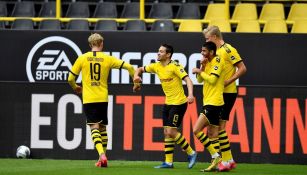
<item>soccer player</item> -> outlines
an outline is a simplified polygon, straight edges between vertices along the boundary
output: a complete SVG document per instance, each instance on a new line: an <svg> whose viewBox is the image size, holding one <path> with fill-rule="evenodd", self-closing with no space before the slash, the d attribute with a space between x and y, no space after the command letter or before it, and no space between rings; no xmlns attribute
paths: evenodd
<svg viewBox="0 0 307 175"><path fill-rule="evenodd" d="M229 139L225 130L226 123L229 119L229 115L234 104L237 96L237 89L235 80L236 80L244 74L246 73L247 69L236 49L229 44L224 42L221 32L217 26L209 26L208 28L204 29L203 34L207 42L210 41L215 43L218 49L217 51L217 55L225 60L225 80L224 84L225 86L223 95L224 99L224 104L219 125L219 146L218 146L221 152L222 156L222 161L218 167L220 171L228 171L236 167L236 163L233 159L230 147Z"/></svg>
<svg viewBox="0 0 307 175"><path fill-rule="evenodd" d="M102 51L103 47L103 37L99 34L95 33L90 35L88 39L89 45L91 47L91 51L85 53L77 58L71 70L68 78L68 82L74 91L78 94L82 93L83 107L87 119L86 123L90 126L92 139L94 143L96 149L99 155L99 159L95 166L100 167L107 167L107 162L106 151L108 138L107 135L106 126L108 123L108 118L107 114L108 108L108 84L107 82L109 73L112 68L119 69L127 69L132 79L135 72L135 70L133 66L121 60L103 53ZM75 79L82 70L82 87L76 84Z"/></svg>
<svg viewBox="0 0 307 175"><path fill-rule="evenodd" d="M211 164L208 168L200 171L215 171L218 164L221 160L221 158L217 151L211 142L213 140L218 140L218 131L220 114L222 110L222 106L224 105L223 95L224 85L224 68L225 64L223 59L222 59L216 55L216 45L212 42L206 42L202 47L202 51L201 53L203 57L201 61L201 68L193 68L192 72L196 73L197 79L199 83L203 82L203 108L200 114L198 119L194 125L193 130L194 134L207 149L211 155L212 159ZM204 127L208 127L208 137L203 131Z"/></svg>
<svg viewBox="0 0 307 175"><path fill-rule="evenodd" d="M182 122L185 113L187 108L187 103L194 103L193 86L192 82L188 76L182 65L175 61L171 60L173 52L173 47L167 44L162 44L158 51L158 62L147 65L143 67L139 67L136 71L134 77L134 82L139 84L142 80L140 75L144 72L157 74L161 82L161 85L166 97L162 112L164 132L164 145L165 161L160 165L154 168L173 168L173 155L175 143L181 146L182 149L185 150L188 155L188 162L189 160L188 168L192 168L196 161L197 154L191 147L185 138L178 130ZM186 82L188 90L188 97L185 95L182 83L182 80ZM139 90L136 86L135 90Z"/></svg>

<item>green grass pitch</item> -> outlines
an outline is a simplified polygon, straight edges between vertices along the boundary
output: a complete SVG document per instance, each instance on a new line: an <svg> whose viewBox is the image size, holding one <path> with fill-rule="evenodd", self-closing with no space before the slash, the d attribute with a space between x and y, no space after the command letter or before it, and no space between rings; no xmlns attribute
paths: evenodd
<svg viewBox="0 0 307 175"><path fill-rule="evenodd" d="M153 167L161 163L162 162L146 161L108 161L108 168L98 168L94 166L95 160L60 160L38 159L0 159L0 175L188 175L211 174L248 175L302 175L307 174L307 165L292 165L270 164L248 164L242 163L238 164L237 168L229 172L219 172L201 173L199 170L208 166L210 164L199 162L191 169L187 169L187 162L174 162L175 169L154 169Z"/></svg>

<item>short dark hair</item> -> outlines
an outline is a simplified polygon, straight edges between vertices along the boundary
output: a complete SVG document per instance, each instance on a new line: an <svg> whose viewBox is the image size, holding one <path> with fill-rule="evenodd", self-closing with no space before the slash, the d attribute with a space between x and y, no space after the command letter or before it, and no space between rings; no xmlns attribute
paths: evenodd
<svg viewBox="0 0 307 175"><path fill-rule="evenodd" d="M204 47L208 49L210 51L208 52L213 51L214 51L214 55L216 55L216 51L217 49L216 44L210 41L205 43L204 43L202 47Z"/></svg>
<svg viewBox="0 0 307 175"><path fill-rule="evenodd" d="M174 50L172 46L168 44L162 44L160 45L166 48L166 53L170 53L170 59L172 57Z"/></svg>

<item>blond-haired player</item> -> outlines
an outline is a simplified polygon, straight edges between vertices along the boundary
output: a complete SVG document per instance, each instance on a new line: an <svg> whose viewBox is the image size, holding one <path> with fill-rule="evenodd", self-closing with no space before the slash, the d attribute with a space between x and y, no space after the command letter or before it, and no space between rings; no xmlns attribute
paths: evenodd
<svg viewBox="0 0 307 175"><path fill-rule="evenodd" d="M229 119L229 115L232 108L235 102L237 95L237 88L235 80L236 80L244 74L246 73L247 69L236 49L232 46L224 41L221 32L217 26L208 26L208 28L204 29L203 34L206 40L206 42L210 41L216 44L217 48L217 55L225 60L225 83L224 81L225 86L223 96L225 104L224 104L219 125L219 142L216 142L216 147L221 151L222 155L222 162L218 165L219 171L227 171L232 169L236 167L236 163L233 159L230 147L229 139L225 130L226 123Z"/></svg>
<svg viewBox="0 0 307 175"><path fill-rule="evenodd" d="M91 51L85 53L77 58L71 70L68 78L68 82L74 91L78 94L82 94L83 108L87 119L86 123L90 126L92 139L94 143L96 149L99 155L99 159L95 166L100 167L107 167L107 162L106 151L108 138L107 135L106 126L108 123L108 118L107 114L108 106L108 84L107 82L109 73L111 69L124 69L128 70L130 76L133 77L135 70L133 66L123 61L112 56L110 56L102 52L103 48L103 38L100 34L94 33L89 36L88 41ZM76 84L75 78L81 73L82 71L82 87Z"/></svg>

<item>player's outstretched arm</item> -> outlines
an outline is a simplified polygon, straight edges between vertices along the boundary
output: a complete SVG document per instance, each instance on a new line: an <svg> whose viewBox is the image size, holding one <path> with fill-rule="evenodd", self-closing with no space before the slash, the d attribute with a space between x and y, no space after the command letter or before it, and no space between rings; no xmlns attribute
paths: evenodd
<svg viewBox="0 0 307 175"><path fill-rule="evenodd" d="M133 91L135 92L140 90L141 88L141 84L142 80L140 76L144 71L144 67L141 67L137 68L134 74L133 80L134 84Z"/></svg>

